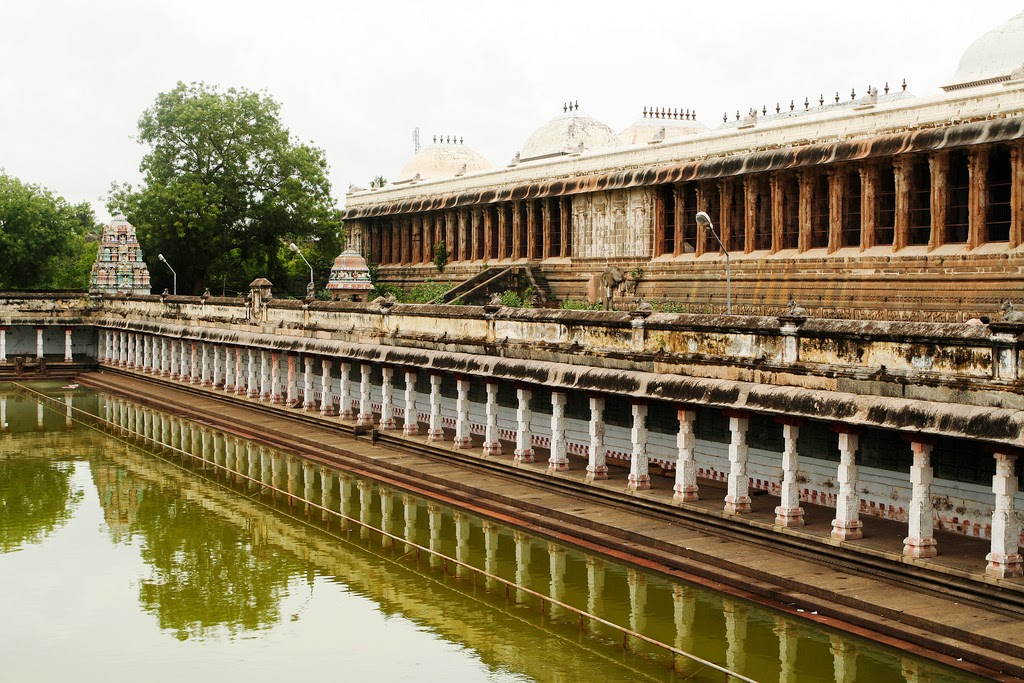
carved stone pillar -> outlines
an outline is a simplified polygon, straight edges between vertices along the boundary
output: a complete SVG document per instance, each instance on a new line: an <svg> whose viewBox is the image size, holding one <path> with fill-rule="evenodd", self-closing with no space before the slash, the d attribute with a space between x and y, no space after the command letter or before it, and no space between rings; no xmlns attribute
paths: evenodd
<svg viewBox="0 0 1024 683"><path fill-rule="evenodd" d="M1015 470L1016 455L998 453L994 454L996 462L996 472L993 478L994 503L991 526L991 551L986 557L987 563L986 574L1003 579L1022 576L1022 558L1019 552L1020 527L1016 517L1015 498L1018 488Z"/></svg>
<svg viewBox="0 0 1024 683"><path fill-rule="evenodd" d="M548 469L549 473L569 470L565 432L566 425L565 418L566 393L558 391L552 391L551 437Z"/></svg>
<svg viewBox="0 0 1024 683"><path fill-rule="evenodd" d="M497 423L499 408L497 399L499 386L497 380L488 378L486 385L487 400L486 405L486 420L483 456L494 456L502 454Z"/></svg>
<svg viewBox="0 0 1024 683"><path fill-rule="evenodd" d="M442 375L437 373L430 373L430 412L427 437L429 441L443 441L444 437L442 424L441 407L442 402L441 395Z"/></svg>
<svg viewBox="0 0 1024 683"><path fill-rule="evenodd" d="M829 221L827 253L831 253L842 247L843 210L845 185L847 172L846 168L828 168Z"/></svg>
<svg viewBox="0 0 1024 683"><path fill-rule="evenodd" d="M259 368L260 374L259 399L262 401L270 401L272 394L270 363L271 353L265 349L260 349L260 364Z"/></svg>
<svg viewBox="0 0 1024 683"><path fill-rule="evenodd" d="M650 489L648 454L648 431L646 423L648 408L647 403L633 402L631 406L633 419L631 434L632 450L627 487L632 491Z"/></svg>
<svg viewBox="0 0 1024 683"><path fill-rule="evenodd" d="M505 259L509 246L506 242L507 222L507 217L504 204L496 204L497 216L497 227L496 225L497 235L495 236L498 246L498 259Z"/></svg>
<svg viewBox="0 0 1024 683"><path fill-rule="evenodd" d="M877 165L869 163L865 163L858 167L861 184L861 202L860 206L861 224L861 251L876 245L876 198L878 185L879 171Z"/></svg>
<svg viewBox="0 0 1024 683"><path fill-rule="evenodd" d="M454 443L455 449L463 449L471 447L471 427L469 417L469 409L470 403L468 394L470 381L466 376L458 375L456 378L457 389L456 410L456 425Z"/></svg>
<svg viewBox="0 0 1024 683"><path fill-rule="evenodd" d="M785 178L781 172L777 171L771 174L770 179L772 227L772 240L771 253L775 253L781 249L784 241L783 236L785 220L784 204L785 188Z"/></svg>
<svg viewBox="0 0 1024 683"><path fill-rule="evenodd" d="M243 349L240 347L235 347L235 395L245 395L247 391L247 385L246 376L244 372L244 366Z"/></svg>
<svg viewBox="0 0 1024 683"><path fill-rule="evenodd" d="M912 160L909 156L904 155L893 159L893 165L895 180L895 225L893 243L893 251L897 251L907 246L909 235L910 207L910 175Z"/></svg>
<svg viewBox="0 0 1024 683"><path fill-rule="evenodd" d="M534 451L532 445L532 431L531 427L532 417L531 400L533 391L525 385L518 385L517 390L518 405L517 410L517 434L516 447L514 451L514 461L518 463L528 463L534 461Z"/></svg>
<svg viewBox="0 0 1024 683"><path fill-rule="evenodd" d="M859 443L859 437L856 433L842 432L839 437L840 463L838 467L837 478L839 485L836 506L836 517L833 521L832 538L840 540L855 540L863 537L862 528L863 524L859 519L860 497L858 483L858 467L856 463L856 453Z"/></svg>
<svg viewBox="0 0 1024 683"><path fill-rule="evenodd" d="M542 199L540 202L542 233L541 258L547 258L550 254L551 232L551 221L550 202Z"/></svg>
<svg viewBox="0 0 1024 683"><path fill-rule="evenodd" d="M931 182L930 207L931 215L931 229L928 248L931 250L946 243L947 235L948 178L949 160L949 150L940 150L929 154L928 159Z"/></svg>
<svg viewBox="0 0 1024 683"><path fill-rule="evenodd" d="M732 179L723 179L718 183L719 191L719 207L720 217L719 234L723 244L728 248L731 243L731 235L733 231L732 201L735 183Z"/></svg>
<svg viewBox="0 0 1024 683"><path fill-rule="evenodd" d="M801 168L797 173L799 193L798 210L799 219L798 252L804 252L811 248L813 242L812 237L813 186L814 175L811 169Z"/></svg>
<svg viewBox="0 0 1024 683"><path fill-rule="evenodd" d="M373 423L373 415L371 401L371 367L369 363L362 363L360 366L361 378L360 387L359 410L357 418L357 425L362 426L371 426Z"/></svg>
<svg viewBox="0 0 1024 683"><path fill-rule="evenodd" d="M727 480L727 494L725 501L724 511L728 514L743 514L751 511L751 501L749 495L749 479L747 473L747 465L749 453L747 442L747 432L749 425L749 417L744 413L729 411L725 412L730 420L730 427L731 439L729 447L730 469Z"/></svg>
<svg viewBox="0 0 1024 683"><path fill-rule="evenodd" d="M259 398L260 394L258 367L257 360L258 350L250 346L248 353L248 388L247 395L251 398Z"/></svg>
<svg viewBox="0 0 1024 683"><path fill-rule="evenodd" d="M590 410L589 432L590 436L590 443L588 451L588 460L585 481L603 480L608 478L608 470L606 462L605 429L604 413L605 399L599 395L592 394L589 398Z"/></svg>
<svg viewBox="0 0 1024 683"><path fill-rule="evenodd" d="M745 220L744 251L748 253L755 250L755 243L757 219L757 203L758 181L755 176L748 174L743 177L743 184Z"/></svg>
<svg viewBox="0 0 1024 683"><path fill-rule="evenodd" d="M418 420L416 381L416 374L415 370L405 369L405 388L404 392L405 410L403 428L403 434L407 436L419 435Z"/></svg>
<svg viewBox="0 0 1024 683"><path fill-rule="evenodd" d="M271 366L270 370L271 376L271 393L270 400L272 404L280 404L283 399L280 380L280 354L277 352L271 352Z"/></svg>
<svg viewBox="0 0 1024 683"><path fill-rule="evenodd" d="M696 474L694 421L696 417L696 411L681 407L677 412L679 427L677 438L677 454L676 469L673 499L679 502L695 502L699 500L699 493Z"/></svg>
<svg viewBox="0 0 1024 683"><path fill-rule="evenodd" d="M1011 173L1011 220L1009 242L1009 247L1014 248L1024 244L1024 143L1015 140L1010 147Z"/></svg>
<svg viewBox="0 0 1024 683"><path fill-rule="evenodd" d="M525 202L526 208L526 227L525 225L526 238L525 242L526 246L526 260L534 260L536 252L536 233L534 226L537 219L536 214L537 210L536 201L530 200Z"/></svg>
<svg viewBox="0 0 1024 683"><path fill-rule="evenodd" d="M297 378L297 355L293 353L288 353L287 358L287 369L285 399L286 405L290 407L296 407L298 401Z"/></svg>
<svg viewBox="0 0 1024 683"><path fill-rule="evenodd" d="M513 216L512 237L512 260L522 258L522 246L523 242L522 237L523 225L523 203L520 201L512 201Z"/></svg>
<svg viewBox="0 0 1024 683"><path fill-rule="evenodd" d="M352 406L351 369L351 363L347 361L343 360L339 363L339 418L351 421L355 416Z"/></svg>
<svg viewBox="0 0 1024 683"><path fill-rule="evenodd" d="M968 153L969 187L969 216L968 247L972 249L981 245L987 238L986 226L987 222L988 188L987 184L988 164L991 149L987 146L977 146L971 148ZM933 224L935 219L933 211Z"/></svg>
<svg viewBox="0 0 1024 683"><path fill-rule="evenodd" d="M685 195L684 186L678 184L674 184L671 189L673 198L673 218L674 230L673 235L674 255L678 255L685 252L684 242L685 228Z"/></svg>
<svg viewBox="0 0 1024 683"><path fill-rule="evenodd" d="M336 414L333 402L333 395L332 360L324 357L321 361L321 376L322 394L320 406L320 414L324 416L332 416Z"/></svg>
<svg viewBox="0 0 1024 683"><path fill-rule="evenodd" d="M383 365L381 369L382 370L381 399L381 414L379 426L379 430L390 430L396 427L393 410L393 368L388 365Z"/></svg>
<svg viewBox="0 0 1024 683"><path fill-rule="evenodd" d="M212 383L210 377L210 347L211 345L201 341L200 371L201 370L200 382L202 386L207 387L211 386Z"/></svg>
<svg viewBox="0 0 1024 683"><path fill-rule="evenodd" d="M797 440L802 422L797 420L785 420L782 424L784 443L782 466L781 499L780 504L775 510L776 514L775 523L780 526L787 527L796 527L804 525L804 511L800 505L798 477L799 459L797 447Z"/></svg>
<svg viewBox="0 0 1024 683"><path fill-rule="evenodd" d="M933 535L934 521L934 512L931 500L931 485L933 478L933 469L930 462L930 456L933 448L932 444L914 441L910 444L913 451L913 463L910 470L910 477L912 492L908 512L908 537L904 539L903 554L910 557L934 557L937 553L936 542Z"/></svg>
<svg viewBox="0 0 1024 683"><path fill-rule="evenodd" d="M453 245L453 249L457 254L454 260L459 261L468 261L472 259L469 229L469 218L467 214L467 209L457 209L456 213L458 228L458 234L457 243Z"/></svg>

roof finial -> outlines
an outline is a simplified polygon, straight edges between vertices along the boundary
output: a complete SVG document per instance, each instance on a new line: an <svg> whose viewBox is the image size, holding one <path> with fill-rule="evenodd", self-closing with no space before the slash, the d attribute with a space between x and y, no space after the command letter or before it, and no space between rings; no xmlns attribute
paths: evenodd
<svg viewBox="0 0 1024 683"><path fill-rule="evenodd" d="M902 82L902 90L905 92L907 88L907 83L905 77Z"/></svg>
<svg viewBox="0 0 1024 683"><path fill-rule="evenodd" d="M738 109L736 112L736 119L737 121L740 120L740 113Z"/></svg>
<svg viewBox="0 0 1024 683"><path fill-rule="evenodd" d="M791 100L790 109L792 111L794 111L795 107L795 102L792 98Z"/></svg>
<svg viewBox="0 0 1024 683"><path fill-rule="evenodd" d="M437 136L438 135L434 134L433 139L433 143L436 144L437 142Z"/></svg>
<svg viewBox="0 0 1024 683"><path fill-rule="evenodd" d="M648 107L644 106L643 113L643 118L647 118L647 108Z"/></svg>
<svg viewBox="0 0 1024 683"><path fill-rule="evenodd" d="M819 97L819 106L823 106L824 102L824 100L823 93L821 93Z"/></svg>
<svg viewBox="0 0 1024 683"><path fill-rule="evenodd" d="M777 114L779 114L781 110L780 102L777 101L776 109L775 110Z"/></svg>
<svg viewBox="0 0 1024 683"><path fill-rule="evenodd" d="M763 105L762 112L762 114L763 116L767 114L767 110L766 105Z"/></svg>
<svg viewBox="0 0 1024 683"><path fill-rule="evenodd" d="M835 101L837 104L840 100L840 96L838 91L836 91L835 97Z"/></svg>
<svg viewBox="0 0 1024 683"><path fill-rule="evenodd" d="M723 114L723 123L727 123L728 119L728 117L727 112Z"/></svg>
<svg viewBox="0 0 1024 683"><path fill-rule="evenodd" d="M884 93L887 94L889 93L889 85L887 81L885 83L884 89Z"/></svg>
<svg viewBox="0 0 1024 683"><path fill-rule="evenodd" d="M574 109L578 111L579 107L578 100L576 100L574 104Z"/></svg>
<svg viewBox="0 0 1024 683"><path fill-rule="evenodd" d="M809 98L807 97L805 97L805 111L808 110L809 110Z"/></svg>
<svg viewBox="0 0 1024 683"><path fill-rule="evenodd" d="M694 109L691 114L692 118L692 120L696 121L696 110Z"/></svg>
<svg viewBox="0 0 1024 683"><path fill-rule="evenodd" d="M459 142L460 145L463 144L463 137L461 136L460 135Z"/></svg>
<svg viewBox="0 0 1024 683"><path fill-rule="evenodd" d="M855 89L852 88L851 91L851 100L855 100L856 96L855 93ZM869 88L870 90L870 85Z"/></svg>

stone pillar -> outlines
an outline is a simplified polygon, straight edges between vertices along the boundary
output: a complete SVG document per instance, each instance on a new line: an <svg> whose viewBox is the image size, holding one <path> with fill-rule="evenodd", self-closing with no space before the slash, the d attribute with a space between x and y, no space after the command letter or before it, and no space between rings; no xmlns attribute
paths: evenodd
<svg viewBox="0 0 1024 683"><path fill-rule="evenodd" d="M939 150L929 154L928 159L931 183L930 184L930 198L931 228L928 246L929 250L946 243L948 192L947 184L949 163L949 150Z"/></svg>
<svg viewBox="0 0 1024 683"><path fill-rule="evenodd" d="M996 463L996 472L993 478L994 503L991 526L991 551L986 557L987 563L986 574L999 578L1010 578L1022 576L1024 569L1019 551L1020 529L1015 510L1015 497L1018 488L1015 467L1017 456L995 452L994 456Z"/></svg>
<svg viewBox="0 0 1024 683"><path fill-rule="evenodd" d="M799 492L799 485L797 481L799 462L797 443L801 422L796 420L787 420L782 423L784 446L782 465L781 499L780 504L775 510L776 514L775 523L780 526L789 527L804 526L804 511L800 505Z"/></svg>
<svg viewBox="0 0 1024 683"><path fill-rule="evenodd" d="M339 414L340 418L348 420L354 419L355 415L352 409L352 403L351 380L350 376L351 370L351 363L343 360L339 364Z"/></svg>
<svg viewBox="0 0 1024 683"><path fill-rule="evenodd" d="M987 181L990 146L973 146L968 152L969 188L969 227L967 245L972 249L981 245L987 239L987 222L988 186Z"/></svg>
<svg viewBox="0 0 1024 683"><path fill-rule="evenodd" d="M416 383L416 371L405 369L405 392L404 397L405 407L405 411L403 427L403 434L407 436L414 436L419 434Z"/></svg>
<svg viewBox="0 0 1024 683"><path fill-rule="evenodd" d="M567 548L549 540L547 546L549 561L549 575L550 579L548 595L555 601L564 602L566 598L566 564ZM552 617L560 616L563 610L561 606L551 603L550 608Z"/></svg>
<svg viewBox="0 0 1024 683"><path fill-rule="evenodd" d="M827 170L829 201L829 219L827 253L832 253L843 246L842 232L843 222L843 201L847 176L847 169L832 167Z"/></svg>
<svg viewBox="0 0 1024 683"><path fill-rule="evenodd" d="M442 375L437 373L431 373L429 378L431 387L430 396L430 412L427 437L429 441L443 441L444 439L441 417L441 393Z"/></svg>
<svg viewBox="0 0 1024 683"><path fill-rule="evenodd" d="M37 359L42 359L44 356L44 333L45 327L39 326L35 327L36 333L36 355Z"/></svg>
<svg viewBox="0 0 1024 683"><path fill-rule="evenodd" d="M383 431L393 429L397 426L394 418L393 399L393 368L388 365L382 365L382 379L381 392L382 396L379 429Z"/></svg>
<svg viewBox="0 0 1024 683"><path fill-rule="evenodd" d="M772 239L771 254L781 250L784 242L783 236L785 220L784 204L786 176L780 172L771 173L769 180L771 197Z"/></svg>
<svg viewBox="0 0 1024 683"><path fill-rule="evenodd" d="M187 347L188 353L188 365L187 369L188 375L188 384L196 384L198 381L198 357L196 345L196 342L190 340Z"/></svg>
<svg viewBox="0 0 1024 683"><path fill-rule="evenodd" d="M839 540L855 540L863 537L862 523L859 519L859 511L860 501L858 487L858 468L856 464L856 453L860 440L856 433L842 432L839 436L840 461L837 477L839 485L836 507L836 517L833 521L832 538Z"/></svg>
<svg viewBox="0 0 1024 683"><path fill-rule="evenodd" d="M751 500L749 496L749 479L747 473L748 452L747 437L749 418L747 414L733 411L726 411L726 415L730 418L731 441L729 447L730 470L727 481L727 495L725 499L724 511L728 514L743 514L751 511Z"/></svg>
<svg viewBox="0 0 1024 683"><path fill-rule="evenodd" d="M310 355L306 355L303 359L303 371L303 394L302 411L308 412L316 409L316 404L314 398L313 368L314 359Z"/></svg>
<svg viewBox="0 0 1024 683"><path fill-rule="evenodd" d="M270 363L271 353L264 349L260 350L260 395L259 397L261 401L269 401L272 395L272 391L270 367Z"/></svg>
<svg viewBox="0 0 1024 683"><path fill-rule="evenodd" d="M285 399L285 404L289 407L296 407L298 403L297 376L297 355L293 353L287 353L287 369Z"/></svg>
<svg viewBox="0 0 1024 683"><path fill-rule="evenodd" d="M797 666L797 651L799 640L799 634L796 628L790 624L788 618L781 615L774 615L775 625L773 630L779 645L779 662L780 668L779 683L796 683L799 679L799 670Z"/></svg>
<svg viewBox="0 0 1024 683"><path fill-rule="evenodd" d="M647 403L633 402L631 406L632 410L633 422L631 433L632 451L627 488L634 491L639 490L645 490L650 488L648 460L648 431L646 423L648 408Z"/></svg>
<svg viewBox="0 0 1024 683"><path fill-rule="evenodd" d="M181 339L179 358L180 365L179 372L179 381L184 383L189 381L190 377L191 357L191 343Z"/></svg>
<svg viewBox="0 0 1024 683"><path fill-rule="evenodd" d="M468 397L470 381L468 378L462 375L457 375L456 425L454 443L455 449L462 449L471 447L471 439L469 413L470 402Z"/></svg>
<svg viewBox="0 0 1024 683"><path fill-rule="evenodd" d="M1019 140L1010 144L1011 176L1011 222L1009 236L1009 247L1012 249L1024 244L1024 144Z"/></svg>
<svg viewBox="0 0 1024 683"><path fill-rule="evenodd" d="M732 671L740 671L746 667L746 657L747 653L746 642L748 627L748 608L746 604L731 600L724 600L722 607L725 619L725 631L727 647L726 656L726 667Z"/></svg>
<svg viewBox="0 0 1024 683"><path fill-rule="evenodd" d="M134 359L135 339L134 333L128 331L124 332L125 338L125 366L131 370L135 367Z"/></svg>
<svg viewBox="0 0 1024 683"><path fill-rule="evenodd" d="M532 445L532 431L531 427L532 417L531 400L533 391L525 385L517 385L518 406L517 411L517 434L516 447L514 451L514 463L529 463L534 461L534 451Z"/></svg>
<svg viewBox="0 0 1024 683"><path fill-rule="evenodd" d="M270 382L271 392L270 401L273 405L282 403L282 395L280 379L280 354L277 352L271 352L271 364L270 371L271 377Z"/></svg>
<svg viewBox="0 0 1024 683"><path fill-rule="evenodd" d="M813 191L814 172L808 168L802 168L797 171L799 193L798 206L799 233L798 238L798 251L803 252L811 248L812 242L812 231Z"/></svg>
<svg viewBox="0 0 1024 683"><path fill-rule="evenodd" d="M225 376L223 389L227 393L233 393L235 388L235 374L234 351L231 346L225 344L224 351L224 372Z"/></svg>
<svg viewBox="0 0 1024 683"><path fill-rule="evenodd" d="M567 445L565 435L566 420L565 419L566 393L558 391L552 391L551 437L550 442L550 453L548 467L549 472L567 471L569 467L567 456Z"/></svg>
<svg viewBox="0 0 1024 683"><path fill-rule="evenodd" d="M898 251L906 246L909 238L910 203L910 173L912 161L909 156L903 155L894 159L893 164L895 179L895 222L893 242L893 251Z"/></svg>
<svg viewBox="0 0 1024 683"><path fill-rule="evenodd" d="M332 361L324 357L321 361L321 375L322 395L320 407L320 414L324 416L334 416L336 413L333 403L333 391L332 393L333 381L331 372L332 366Z"/></svg>
<svg viewBox="0 0 1024 683"><path fill-rule="evenodd" d="M209 360L210 364L210 375L211 379L210 386L218 389L221 385L222 379L221 377L222 367L219 360L219 346L214 343L210 343L210 356Z"/></svg>
<svg viewBox="0 0 1024 683"><path fill-rule="evenodd" d="M65 337L65 343L64 362L73 362L72 341L72 327L64 327Z"/></svg>
<svg viewBox="0 0 1024 683"><path fill-rule="evenodd" d="M588 451L588 460L585 481L604 480L608 478L608 471L606 462L605 429L604 414L605 400L602 396L595 394L589 395L590 416L589 427L590 443Z"/></svg>
<svg viewBox="0 0 1024 683"><path fill-rule="evenodd" d="M695 442L694 423L696 416L696 411L686 408L680 408L677 412L679 427L677 438L677 454L676 469L673 499L678 502L695 502L699 500L699 491L696 479Z"/></svg>
<svg viewBox="0 0 1024 683"><path fill-rule="evenodd" d="M512 233L511 256L513 260L521 258L522 254L522 230L523 214L521 201L512 201Z"/></svg>
<svg viewBox="0 0 1024 683"><path fill-rule="evenodd" d="M514 529L513 534L515 545L515 583L524 588L529 587L531 574L530 568L532 549L531 537L524 532L518 529ZM516 598L517 602L522 601L527 594L521 591L517 590Z"/></svg>
<svg viewBox="0 0 1024 683"><path fill-rule="evenodd" d="M201 358L200 362L201 374L201 385L205 387L211 386L210 374L209 351L210 345L202 341L201 346Z"/></svg>
<svg viewBox="0 0 1024 683"><path fill-rule="evenodd" d="M357 418L357 425L362 426L371 426L373 423L373 415L371 401L371 367L367 362L360 365L361 378L360 387L359 412Z"/></svg>
<svg viewBox="0 0 1024 683"><path fill-rule="evenodd" d="M248 388L247 395L251 398L259 398L260 394L259 377L259 367L256 361L258 352L255 348L250 347L248 351Z"/></svg>
<svg viewBox="0 0 1024 683"><path fill-rule="evenodd" d="M243 351L242 347L235 347L235 355L234 359L235 365L235 394L244 396L247 392L247 384L246 375L244 369Z"/></svg>
<svg viewBox="0 0 1024 683"><path fill-rule="evenodd" d="M876 197L879 173L878 166L872 163L863 163L858 168L861 184L861 200L860 205L861 227L861 238L860 243L862 251L874 246L876 241Z"/></svg>
<svg viewBox="0 0 1024 683"><path fill-rule="evenodd" d="M499 385L496 379L488 378L485 386L487 398L486 407L486 423L483 450L483 456L494 456L503 454L498 433L498 426L497 422L499 409L497 398Z"/></svg>
<svg viewBox="0 0 1024 683"><path fill-rule="evenodd" d="M6 335L7 327L5 326L0 326L0 362L6 363L7 361ZM104 351L108 355L106 358L100 357L109 362L109 332L104 332L107 336L108 342Z"/></svg>
<svg viewBox="0 0 1024 683"><path fill-rule="evenodd" d="M936 541L933 536L934 514L931 499L931 485L933 478L933 470L929 459L934 445L912 440L913 462L910 471L910 478L912 486L912 493L908 511L908 537L904 539L903 554L910 557L934 557L937 553Z"/></svg>
<svg viewBox="0 0 1024 683"><path fill-rule="evenodd" d="M406 540L411 543L416 541L416 524L418 509L418 503L417 499L414 495L407 493L403 493L402 496L404 519L404 535ZM413 549L407 545L406 549L407 553Z"/></svg>
<svg viewBox="0 0 1024 683"><path fill-rule="evenodd" d="M171 368L171 348L170 340L166 337L160 337L160 371L159 373L161 377L169 377Z"/></svg>

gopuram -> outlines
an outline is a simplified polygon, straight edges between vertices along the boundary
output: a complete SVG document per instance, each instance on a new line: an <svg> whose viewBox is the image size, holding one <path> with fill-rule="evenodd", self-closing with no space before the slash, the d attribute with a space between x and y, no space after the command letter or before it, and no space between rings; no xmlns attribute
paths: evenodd
<svg viewBox="0 0 1024 683"><path fill-rule="evenodd" d="M389 186L349 193L345 221L385 280L405 287L439 275L432 262L436 246L443 241L450 255L445 277L464 279L484 269L526 264L541 277L548 299L598 299L596 280L609 265L637 274L630 283L644 300L670 302L677 312L723 312L726 304L725 255L714 235L698 228L694 215L705 210L731 259L732 298L739 313L766 314L794 299L817 317L961 321L992 313L1005 298L1019 297L1024 235L1024 13L970 44L940 94L913 96L904 81L876 84L865 91L817 93L800 101L766 103L727 114L714 126L693 108L643 107L642 116L618 135L573 103L531 135L509 161L495 166L449 135L420 151Z"/></svg>
<svg viewBox="0 0 1024 683"><path fill-rule="evenodd" d="M137 239L135 227L129 223L124 215L118 214L104 227L98 249L97 257L90 274L90 292L108 294L150 294L150 275Z"/></svg>

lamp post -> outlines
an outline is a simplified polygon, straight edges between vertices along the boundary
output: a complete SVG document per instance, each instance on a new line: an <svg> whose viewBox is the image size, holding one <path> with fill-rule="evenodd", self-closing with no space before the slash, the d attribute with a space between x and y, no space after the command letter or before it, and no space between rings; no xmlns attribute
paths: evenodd
<svg viewBox="0 0 1024 683"><path fill-rule="evenodd" d="M730 255L715 230L708 214L702 211L697 213L695 217L697 225L713 236L720 246L726 258L727 296L727 314L732 315L731 300L731 270Z"/></svg>
<svg viewBox="0 0 1024 683"><path fill-rule="evenodd" d="M158 259L166 265L171 270L173 277L173 294L176 295L176 272L170 265L163 255L162 253L158 254Z"/></svg>
<svg viewBox="0 0 1024 683"><path fill-rule="evenodd" d="M299 248L294 242L289 242L288 248L292 251L298 254L310 269L310 281L307 290L310 297L315 293L314 277L314 272L312 267Z"/></svg>

